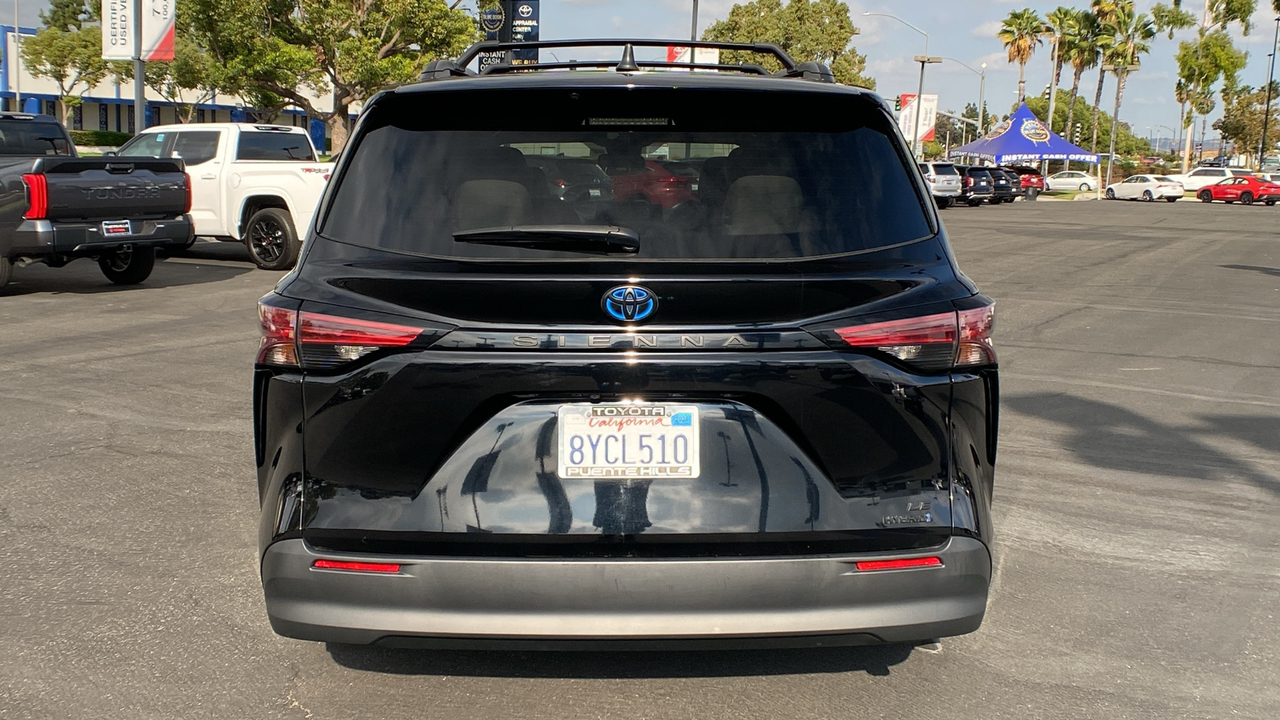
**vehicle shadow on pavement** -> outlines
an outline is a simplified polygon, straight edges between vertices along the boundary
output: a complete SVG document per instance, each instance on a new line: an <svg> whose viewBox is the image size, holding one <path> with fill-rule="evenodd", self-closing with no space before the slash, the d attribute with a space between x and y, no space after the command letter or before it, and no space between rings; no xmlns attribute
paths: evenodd
<svg viewBox="0 0 1280 720"><path fill-rule="evenodd" d="M150 277L138 285L115 285L104 278L95 261L82 259L61 268L34 266L15 269L12 281L0 291L0 297L42 294L79 294L83 295L138 292L152 289L220 282L236 276L257 271L252 265L227 265L215 263L167 262L160 256Z"/></svg>
<svg viewBox="0 0 1280 720"><path fill-rule="evenodd" d="M1264 415L1198 415L1192 425L1176 425L1149 418L1119 406L1066 394L1039 393L1006 396L1003 400L1007 407L1021 414L1040 418L1066 426L1073 432L1065 441L1064 447L1094 466L1118 470L1202 480L1238 477L1280 496L1280 480L1260 470L1248 461L1219 450L1205 442L1212 437L1228 438L1250 443L1266 451L1276 452L1280 429L1280 417Z"/></svg>
<svg viewBox="0 0 1280 720"><path fill-rule="evenodd" d="M336 663L351 669L390 674L480 677L600 679L648 679L864 672L872 676L889 676L891 667L906 661L914 648L908 644L877 645L831 648L731 651L517 652L395 649L329 643L325 647Z"/></svg>
<svg viewBox="0 0 1280 720"><path fill-rule="evenodd" d="M1225 269L1230 269L1252 271L1275 277L1280 277L1280 268L1261 266L1233 264L1228 264L1218 266Z"/></svg>
<svg viewBox="0 0 1280 720"><path fill-rule="evenodd" d="M245 244L238 242L229 242L200 240L186 250L167 251L161 250L159 257L165 257L206 260L238 261L252 262Z"/></svg>

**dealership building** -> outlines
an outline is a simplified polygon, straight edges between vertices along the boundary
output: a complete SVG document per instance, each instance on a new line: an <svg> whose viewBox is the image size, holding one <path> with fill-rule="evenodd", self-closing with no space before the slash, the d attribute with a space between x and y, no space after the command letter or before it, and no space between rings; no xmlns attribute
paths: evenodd
<svg viewBox="0 0 1280 720"><path fill-rule="evenodd" d="M35 34L38 28L20 26L17 39L12 25L0 25L0 109L10 112L43 113L58 116L58 84L50 79L33 77L19 60L18 42ZM83 94L83 103L73 109L68 121L68 129L117 131L132 133L135 129L132 82L118 83L109 75L106 80ZM218 96L196 106L193 122L236 122L256 119L239 98L232 96ZM322 149L326 147L327 125L319 119L311 118L301 108L288 108L274 118L273 123L308 128L316 147ZM163 98L148 87L146 93L146 126L178 123L178 104ZM313 97L317 109L326 110L332 107L332 97Z"/></svg>

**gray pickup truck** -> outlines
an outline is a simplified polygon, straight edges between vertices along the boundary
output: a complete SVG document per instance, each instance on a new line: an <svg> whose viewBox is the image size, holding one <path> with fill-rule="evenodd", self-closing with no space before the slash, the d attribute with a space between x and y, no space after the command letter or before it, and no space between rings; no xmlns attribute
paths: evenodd
<svg viewBox="0 0 1280 720"><path fill-rule="evenodd" d="M95 258L107 279L116 284L137 284L148 278L154 266L157 246L185 246L194 232L189 216L190 183L180 159L140 158L79 158L66 130L52 116L0 113L0 290L10 281L14 268L40 262L58 268L78 258Z"/></svg>

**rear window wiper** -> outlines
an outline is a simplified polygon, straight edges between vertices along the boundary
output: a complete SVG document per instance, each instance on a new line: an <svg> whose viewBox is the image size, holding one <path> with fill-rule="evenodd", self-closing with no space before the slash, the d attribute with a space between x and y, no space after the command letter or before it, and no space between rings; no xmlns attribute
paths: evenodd
<svg viewBox="0 0 1280 720"><path fill-rule="evenodd" d="M452 234L456 242L516 247L541 250L597 254L636 254L640 247L638 234L631 229L606 225L521 225L515 226L482 228L459 231Z"/></svg>

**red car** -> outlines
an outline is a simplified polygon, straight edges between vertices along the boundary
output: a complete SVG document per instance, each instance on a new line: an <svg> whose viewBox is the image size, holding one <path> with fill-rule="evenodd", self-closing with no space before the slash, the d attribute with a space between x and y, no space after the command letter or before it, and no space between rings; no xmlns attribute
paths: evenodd
<svg viewBox="0 0 1280 720"><path fill-rule="evenodd" d="M1270 207L1280 200L1280 184L1268 182L1253 176L1238 176L1225 179L1215 184L1204 187L1197 194L1198 199L1207 203L1216 200L1232 203L1238 200L1246 206L1260 200Z"/></svg>
<svg viewBox="0 0 1280 720"><path fill-rule="evenodd" d="M656 160L645 160L643 168L628 168L620 174L611 173L613 185L613 198L619 202L629 202L639 199L643 199L652 205L657 205L667 210L697 197L695 183L697 179L696 174L683 174L669 169Z"/></svg>
<svg viewBox="0 0 1280 720"><path fill-rule="evenodd" d="M1045 183L1043 175L1036 169L1028 166L1010 166L999 168L1007 172L1016 173L1020 179L1020 189L1025 192L1028 188L1034 188L1042 192L1045 190Z"/></svg>

